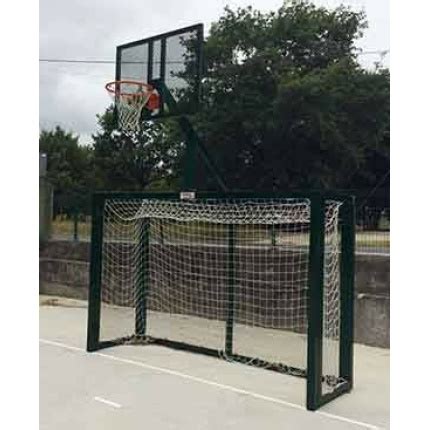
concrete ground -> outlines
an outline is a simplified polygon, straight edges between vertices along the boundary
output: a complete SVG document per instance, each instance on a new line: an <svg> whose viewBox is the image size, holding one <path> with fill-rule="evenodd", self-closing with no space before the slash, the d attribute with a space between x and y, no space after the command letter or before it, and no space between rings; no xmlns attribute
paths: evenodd
<svg viewBox="0 0 430 430"><path fill-rule="evenodd" d="M238 364L230 363L218 359L157 346L120 346L89 354L85 353L87 302L41 296L40 305L40 430L68 429L149 429L153 430L176 429L210 430L215 429L273 429L310 430L385 429L389 427L389 350L355 345L355 386L352 392L339 398L315 412L305 410L305 383L303 379Z"/></svg>

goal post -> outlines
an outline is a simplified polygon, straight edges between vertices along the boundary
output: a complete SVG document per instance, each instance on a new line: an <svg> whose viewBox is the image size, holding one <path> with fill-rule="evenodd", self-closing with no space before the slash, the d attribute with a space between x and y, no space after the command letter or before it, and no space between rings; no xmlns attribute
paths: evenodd
<svg viewBox="0 0 430 430"><path fill-rule="evenodd" d="M306 405L309 410L315 410L342 394L351 390L353 381L353 311L355 235L355 202L353 197L341 196L334 197L340 204L337 221L340 237L336 238L341 248L330 258L335 261L328 262L330 252L328 248L334 240L326 237L330 234L325 211L325 198L321 195L314 195L311 200L309 266L310 273L309 290L308 340L307 357L307 388ZM339 285L336 289L338 303L336 304L339 322L339 326L334 333L331 325L330 289L326 284L334 281L330 279L330 268L333 264L339 269L337 274ZM339 370L338 377L343 383L336 384L332 390L327 390L327 385L332 385L330 381L324 380L333 377L325 372L324 365L328 362L324 356L330 354L333 340L338 342L337 349L338 356L329 364L337 366Z"/></svg>
<svg viewBox="0 0 430 430"><path fill-rule="evenodd" d="M87 350L92 351L119 344L155 344L186 350L306 378L306 408L314 410L352 388L353 375L352 367L355 211L353 197L341 194L305 193L174 193L95 193L93 197Z"/></svg>

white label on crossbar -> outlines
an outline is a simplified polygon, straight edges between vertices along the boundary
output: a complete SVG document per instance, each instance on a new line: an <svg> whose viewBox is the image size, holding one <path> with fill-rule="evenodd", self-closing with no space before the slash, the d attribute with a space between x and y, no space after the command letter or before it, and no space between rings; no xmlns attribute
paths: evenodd
<svg viewBox="0 0 430 430"><path fill-rule="evenodd" d="M183 200L191 200L195 199L195 192L191 191L184 191L180 192L180 199Z"/></svg>

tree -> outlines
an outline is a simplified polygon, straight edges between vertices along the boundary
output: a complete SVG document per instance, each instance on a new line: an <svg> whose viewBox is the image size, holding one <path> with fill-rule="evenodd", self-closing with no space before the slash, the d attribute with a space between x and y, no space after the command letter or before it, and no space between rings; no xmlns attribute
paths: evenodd
<svg viewBox="0 0 430 430"><path fill-rule="evenodd" d="M249 7L233 11L227 8L223 17L213 25L205 44L206 75L203 87L203 106L196 118L197 127L222 170L229 187L245 189L261 189L305 187L321 188L347 188L364 181L370 186L378 180L370 161L376 156L387 161L389 154L389 73L381 68L373 72L363 69L358 63L354 45L366 26L364 15L342 7L331 10L302 1L295 1L275 12L264 14ZM200 175L200 187L206 188L208 183L204 175Z"/></svg>
<svg viewBox="0 0 430 430"><path fill-rule="evenodd" d="M53 131L41 130L39 138L39 150L47 154L48 161L47 170L47 177L57 190L65 190L77 188L84 186L89 168L89 148L78 145L79 137L65 131L58 125Z"/></svg>
<svg viewBox="0 0 430 430"><path fill-rule="evenodd" d="M48 161L47 168L47 178L54 187L55 199L54 213L58 213L59 211L69 213L79 207L82 209L88 205L87 190L91 188L93 178L91 172L91 148L79 145L79 138L57 126L54 130L42 130L39 139L39 150L47 154Z"/></svg>
<svg viewBox="0 0 430 430"><path fill-rule="evenodd" d="M117 129L112 106L102 115L98 116L98 120L101 131L93 135L93 164L96 181L96 188L108 190L143 190L153 183L157 189L172 186L174 166L178 151L183 143L167 141L166 136L167 124L148 122L141 132L128 134L122 132Z"/></svg>

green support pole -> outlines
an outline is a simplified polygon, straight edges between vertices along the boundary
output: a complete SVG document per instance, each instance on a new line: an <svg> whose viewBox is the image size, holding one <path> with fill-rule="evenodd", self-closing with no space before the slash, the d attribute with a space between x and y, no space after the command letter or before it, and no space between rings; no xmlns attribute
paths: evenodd
<svg viewBox="0 0 430 430"><path fill-rule="evenodd" d="M271 227L271 243L274 248L276 245L276 228L275 224L272 224Z"/></svg>
<svg viewBox="0 0 430 430"><path fill-rule="evenodd" d="M159 230L160 244L163 245L164 243L164 223L163 219L160 219L158 220L159 224Z"/></svg>
<svg viewBox="0 0 430 430"><path fill-rule="evenodd" d="M340 217L342 222L341 233L341 260L340 264L341 276L341 288L340 292L341 310L340 343L340 376L349 382L349 390L351 390L353 383L353 340L354 318L354 292L355 262L355 202L353 196L343 202Z"/></svg>
<svg viewBox="0 0 430 430"><path fill-rule="evenodd" d="M139 244L140 248L139 253L141 259L140 264L138 267L139 272L137 277L136 294L135 329L136 336L143 336L146 334L147 312L147 296L149 285L149 249L150 243L149 239L150 229L150 220L146 218L141 221L139 226L140 230L139 235Z"/></svg>
<svg viewBox="0 0 430 430"><path fill-rule="evenodd" d="M76 243L77 242L79 238L78 235L78 211L79 210L75 209L73 211L73 239Z"/></svg>
<svg viewBox="0 0 430 430"><path fill-rule="evenodd" d="M186 145L185 160L183 182L183 188L186 190L194 190L196 187L196 177L195 177L197 161L197 140L196 136L189 127L182 127L186 135ZM183 123L188 120L180 118L180 122Z"/></svg>
<svg viewBox="0 0 430 430"><path fill-rule="evenodd" d="M205 164L209 171L212 175L216 182L218 187L218 190L224 192L228 192L229 190L227 186L222 178L218 168L216 166L206 147L204 145L199 139L198 142L198 149L201 156Z"/></svg>
<svg viewBox="0 0 430 430"><path fill-rule="evenodd" d="M91 243L90 283L89 287L87 339L87 351L94 351L99 348L100 326L101 292L102 249L103 231L103 215L104 197L96 194L92 198L92 220Z"/></svg>
<svg viewBox="0 0 430 430"><path fill-rule="evenodd" d="M189 120L184 116L179 118L180 126L186 137L187 144L185 166L184 183L185 189L195 189L195 168L197 161L197 150L202 158L205 165L215 180L220 191L227 193L228 189L221 176L219 171L206 148L198 137Z"/></svg>
<svg viewBox="0 0 430 430"><path fill-rule="evenodd" d="M199 138L188 118L183 115L179 117L179 124L186 138L186 147L184 173L183 183L182 185L185 190L196 190L196 177L195 177L197 162L197 152L201 156L206 167L215 180L220 191L227 192L228 188L224 182L218 169L208 151ZM164 83L154 79L152 83L162 95L162 100L164 101L163 108L165 103L171 113L175 112L177 105L176 101ZM165 53L165 47L162 46L161 54ZM163 77L165 72L163 69L161 73Z"/></svg>
<svg viewBox="0 0 430 430"><path fill-rule="evenodd" d="M309 309L308 324L307 374L307 397L306 402L308 410L316 410L319 406L322 394L322 330L323 308L324 263L324 200L321 195L316 195L311 198L310 242L309 269L308 302Z"/></svg>
<svg viewBox="0 0 430 430"><path fill-rule="evenodd" d="M234 282L234 259L235 237L234 225L230 224L228 227L228 282L227 301L228 305L227 312L226 331L225 344L225 352L228 356L233 354L233 338L234 316L235 305Z"/></svg>

